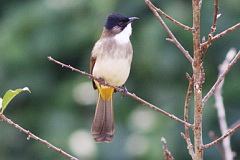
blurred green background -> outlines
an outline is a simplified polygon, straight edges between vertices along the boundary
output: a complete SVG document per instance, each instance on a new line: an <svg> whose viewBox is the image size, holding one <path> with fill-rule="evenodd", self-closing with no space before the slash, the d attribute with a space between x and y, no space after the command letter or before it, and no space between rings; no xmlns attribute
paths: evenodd
<svg viewBox="0 0 240 160"><path fill-rule="evenodd" d="M88 72L90 52L95 42L99 39L106 16L111 13L118 13L128 16L136 16L141 19L133 24L133 33L131 38L134 50L134 55L131 72L126 85L129 91L134 93L161 108L183 119L183 108L188 82L185 77L186 72L192 74L191 65L175 45L164 40L168 36L143 0L116 0L112 1L106 0L10 0L0 0L0 97L9 89L29 87L32 93L25 92L16 97L9 105L5 112L6 116L33 133L80 159L91 159L118 160L122 159L133 160L148 160L163 159L162 148L160 138L165 136L170 151L176 159L190 159L185 142L180 134L184 129L183 125L176 122L128 97L121 98L119 93L115 94L115 137L112 143L98 144L93 141L90 134L90 130L95 109L96 91L92 90L91 79L51 62L46 58L49 56L80 69ZM0 160L25 160L32 159L36 160L51 159L63 160L67 158L34 140L27 140L27 136L6 123L0 122ZM239 50L240 34L239 28L217 41L209 48L204 61L206 80L203 89L204 96L217 79L218 66L224 59L227 52L233 47ZM240 87L239 83L240 77L239 71L240 63L237 63L227 77L223 89L224 100L228 125L232 124L240 118ZM154 4L170 15L188 26L192 25L191 1L185 0L153 0ZM240 0L227 0L219 3L221 16L218 20L216 34L239 22L240 12L239 8ZM204 110L203 123L203 136L205 144L213 140L208 136L208 131L214 131L217 136L221 136L213 96L207 103ZM201 35L206 37L209 32L212 23L213 1L203 1L201 20ZM188 51L192 54L192 38L190 32L186 31L165 19L170 28L177 38ZM221 160L220 151L214 146L205 150L204 159ZM232 148L238 155L235 159L240 159L240 130L231 136ZM191 101L190 112L190 122L193 122L193 104Z"/></svg>

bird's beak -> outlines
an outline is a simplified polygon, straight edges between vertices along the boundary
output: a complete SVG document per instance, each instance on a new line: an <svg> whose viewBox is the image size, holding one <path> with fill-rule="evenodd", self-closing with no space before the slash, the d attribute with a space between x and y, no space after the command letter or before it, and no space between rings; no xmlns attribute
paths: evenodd
<svg viewBox="0 0 240 160"><path fill-rule="evenodd" d="M135 21L140 19L137 17L130 17L128 23L128 24L133 22L134 21Z"/></svg>

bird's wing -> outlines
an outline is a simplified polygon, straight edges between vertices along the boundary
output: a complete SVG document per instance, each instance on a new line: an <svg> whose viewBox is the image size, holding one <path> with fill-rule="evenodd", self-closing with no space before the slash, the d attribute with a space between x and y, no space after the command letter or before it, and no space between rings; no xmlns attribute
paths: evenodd
<svg viewBox="0 0 240 160"><path fill-rule="evenodd" d="M102 42L98 41L95 43L95 44L91 53L90 62L90 73L93 74L93 70L96 60L97 60L96 51L98 51L100 46L101 46L100 43ZM97 89L95 82L92 80L93 88L96 89Z"/></svg>
<svg viewBox="0 0 240 160"><path fill-rule="evenodd" d="M95 64L96 60L96 57L91 57L90 60L90 72L92 75L93 68ZM93 88L96 89L97 89L95 82L92 80Z"/></svg>

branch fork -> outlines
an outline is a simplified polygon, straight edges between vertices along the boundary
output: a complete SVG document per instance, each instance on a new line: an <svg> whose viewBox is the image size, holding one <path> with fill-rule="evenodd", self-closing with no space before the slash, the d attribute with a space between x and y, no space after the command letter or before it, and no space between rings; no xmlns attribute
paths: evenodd
<svg viewBox="0 0 240 160"><path fill-rule="evenodd" d="M213 21L210 32L208 35L208 40L206 41L204 37L201 44L200 39L200 12L202 4L202 0L192 0L193 16L193 27L189 27L177 21L152 4L149 0L145 0L145 2L149 7L158 20L162 25L168 34L169 34L170 38L166 38L166 40L176 45L180 49L187 59L191 62L193 70L193 74L192 79L187 73L186 76L189 81L188 89L185 101L184 112L184 121L188 123L188 109L191 93L194 88L194 100L195 104L194 119L194 123L192 128L194 133L194 148L189 135L189 128L185 124L185 133L181 133L182 136L186 141L190 156L195 160L203 160L203 150L217 143L227 137L239 128L240 125L235 126L234 129L228 131L225 135L206 145L203 145L202 138L202 118L203 110L204 106L207 101L216 90L219 86L219 85L223 80L226 75L237 61L240 57L240 53L238 53L228 66L226 70L220 75L216 82L211 89L203 99L202 94L202 85L205 80L205 74L203 64L203 59L207 50L212 43L214 41L225 35L230 32L240 27L240 23L237 24L218 34L214 36L217 26L217 20L221 14L218 14L219 7L218 6L218 0L214 0L214 8ZM191 56L183 47L178 41L171 31L165 23L159 14L160 14L181 27L187 30L192 32L193 38L194 49L193 58Z"/></svg>

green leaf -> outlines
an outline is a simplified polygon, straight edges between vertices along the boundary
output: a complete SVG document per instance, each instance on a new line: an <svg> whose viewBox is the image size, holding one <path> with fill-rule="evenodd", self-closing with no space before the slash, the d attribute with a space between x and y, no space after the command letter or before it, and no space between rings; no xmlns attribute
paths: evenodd
<svg viewBox="0 0 240 160"><path fill-rule="evenodd" d="M17 89L13 91L14 90L8 90L4 96L2 100L0 100L1 103L0 108L1 110L2 108L1 113L3 113L3 112L6 108L10 101L17 95L21 92L23 91L27 91L31 93L28 87L24 87L23 89Z"/></svg>
<svg viewBox="0 0 240 160"><path fill-rule="evenodd" d="M0 111L2 107L2 98L0 98Z"/></svg>

